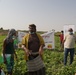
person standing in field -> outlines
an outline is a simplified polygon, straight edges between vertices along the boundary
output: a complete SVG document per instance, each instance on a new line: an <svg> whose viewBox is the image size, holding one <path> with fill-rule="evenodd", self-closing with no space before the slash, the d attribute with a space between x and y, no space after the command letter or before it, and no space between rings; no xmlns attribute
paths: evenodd
<svg viewBox="0 0 76 75"><path fill-rule="evenodd" d="M62 29L60 36L59 34L60 38L60 47L61 49L59 50L63 50L64 46L62 43L63 43L64 37L64 31Z"/></svg>
<svg viewBox="0 0 76 75"><path fill-rule="evenodd" d="M64 31L62 29L60 36L59 34L60 38L60 46L62 46L62 43L64 39Z"/></svg>
<svg viewBox="0 0 76 75"><path fill-rule="evenodd" d="M30 24L29 27L29 33L23 37L22 44L22 48L24 49L26 62L27 64L28 71L28 75L45 75L45 68L44 63L42 58L43 52L43 48L45 44L44 45L44 41L43 38L40 36L41 35L36 32L36 25L34 24Z"/></svg>
<svg viewBox="0 0 76 75"><path fill-rule="evenodd" d="M60 46L60 50L63 50L64 47L63 46L64 35L64 31L62 30L59 35L55 35L59 37Z"/></svg>
<svg viewBox="0 0 76 75"><path fill-rule="evenodd" d="M74 53L75 47L76 37L73 33L73 29L71 28L69 28L68 32L69 32L66 36L65 34L64 43L64 65L68 64L67 63L67 58L69 51L70 53L70 63L69 64L71 65L74 59Z"/></svg>
<svg viewBox="0 0 76 75"><path fill-rule="evenodd" d="M11 29L8 33L8 34L3 43L3 52L4 62L6 65L7 69L7 73L10 75L12 75L13 71L14 61L14 53L17 59L17 56L15 52L14 46L14 42L13 37L16 36L16 30L15 29Z"/></svg>

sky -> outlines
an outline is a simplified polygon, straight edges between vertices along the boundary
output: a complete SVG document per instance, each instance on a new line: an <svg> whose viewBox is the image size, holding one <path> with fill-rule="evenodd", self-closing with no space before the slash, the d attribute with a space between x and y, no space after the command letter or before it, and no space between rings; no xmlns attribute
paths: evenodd
<svg viewBox="0 0 76 75"><path fill-rule="evenodd" d="M56 31L60 31L63 30L63 26L66 25L76 25L76 0L0 0L0 28L2 27L4 29L9 29L13 28L17 30L28 30L29 23L30 24L35 24L37 27L37 31L49 31L53 29Z"/></svg>

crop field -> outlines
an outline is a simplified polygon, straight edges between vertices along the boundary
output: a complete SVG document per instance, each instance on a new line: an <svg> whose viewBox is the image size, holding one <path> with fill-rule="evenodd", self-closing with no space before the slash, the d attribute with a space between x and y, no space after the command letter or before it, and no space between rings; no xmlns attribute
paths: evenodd
<svg viewBox="0 0 76 75"><path fill-rule="evenodd" d="M53 50L47 50L49 49L44 50L44 54L43 57L46 69L46 75L75 75L76 71L76 49L75 51L74 60L72 64L73 65L69 65L69 56L68 54L68 59L67 64L65 67L63 63L64 57L64 50L60 50L60 48L59 37L55 36L55 49ZM27 75L27 71L26 62L24 58L24 51L20 49L18 49L16 50L17 56L19 58L15 59L15 60L13 72L13 75ZM4 36L0 36L0 57L2 53L2 49L3 41L6 36L2 35ZM4 63L0 63L0 67L3 68L4 71L6 72L6 70L7 72L6 67Z"/></svg>

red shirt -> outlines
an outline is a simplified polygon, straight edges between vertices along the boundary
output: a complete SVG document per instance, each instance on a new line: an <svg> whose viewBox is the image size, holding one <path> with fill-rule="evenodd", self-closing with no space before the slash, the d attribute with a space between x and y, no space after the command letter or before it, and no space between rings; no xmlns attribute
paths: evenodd
<svg viewBox="0 0 76 75"><path fill-rule="evenodd" d="M60 41L62 42L64 38L64 34L61 34L60 37Z"/></svg>

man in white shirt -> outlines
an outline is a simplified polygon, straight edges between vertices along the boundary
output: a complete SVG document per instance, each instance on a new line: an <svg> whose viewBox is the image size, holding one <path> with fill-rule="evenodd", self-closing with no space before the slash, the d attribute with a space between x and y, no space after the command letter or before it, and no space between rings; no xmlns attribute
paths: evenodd
<svg viewBox="0 0 76 75"><path fill-rule="evenodd" d="M65 34L64 43L64 65L68 64L67 63L67 58L69 51L70 53L70 63L69 64L71 65L73 61L74 57L74 49L76 38L76 37L73 33L73 29L71 28L69 28L68 32L69 32L66 36Z"/></svg>

